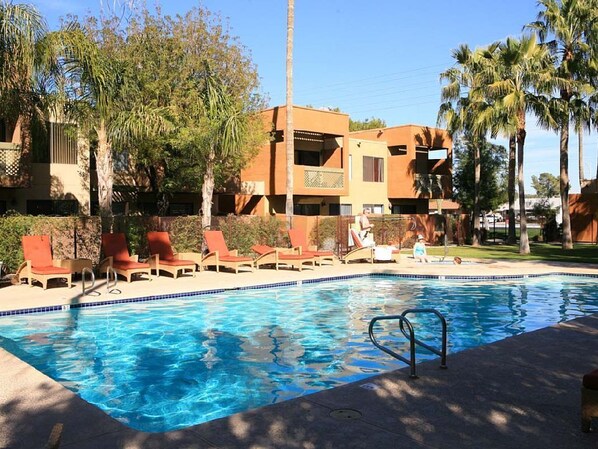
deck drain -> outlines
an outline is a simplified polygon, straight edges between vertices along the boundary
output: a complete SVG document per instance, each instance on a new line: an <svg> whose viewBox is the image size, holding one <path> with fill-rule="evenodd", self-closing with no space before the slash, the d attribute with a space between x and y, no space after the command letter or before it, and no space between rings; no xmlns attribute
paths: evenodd
<svg viewBox="0 0 598 449"><path fill-rule="evenodd" d="M352 420L360 418L362 416L361 412L358 411L353 409L338 409L330 411L330 415L332 417L341 420Z"/></svg>

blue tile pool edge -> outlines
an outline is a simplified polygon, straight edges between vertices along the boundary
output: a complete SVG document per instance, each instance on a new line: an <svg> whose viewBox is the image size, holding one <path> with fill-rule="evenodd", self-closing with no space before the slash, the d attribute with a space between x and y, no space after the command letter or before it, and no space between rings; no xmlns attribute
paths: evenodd
<svg viewBox="0 0 598 449"><path fill-rule="evenodd" d="M0 317L71 310L69 309L96 307L121 304L165 300L163 299L181 298L193 296L203 296L233 291L266 289L317 283L333 282L341 280L369 277L387 277L407 279L467 280L477 280L481 281L535 278L551 276L583 277L598 278L598 274L584 273L548 272L549 273L505 275L478 275L474 276L458 275L405 274L397 273L371 273L336 276L303 280L281 282L238 287L205 290L168 294L154 295L135 298L128 298L80 303L67 304L1 311Z"/></svg>

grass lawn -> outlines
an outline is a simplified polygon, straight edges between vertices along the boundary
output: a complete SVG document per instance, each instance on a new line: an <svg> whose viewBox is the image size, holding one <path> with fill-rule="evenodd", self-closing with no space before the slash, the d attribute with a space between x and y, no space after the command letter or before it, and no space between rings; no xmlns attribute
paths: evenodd
<svg viewBox="0 0 598 449"><path fill-rule="evenodd" d="M519 255L519 245L491 244L487 244L478 248L467 246L449 246L448 251L447 258L452 258L458 256L465 260L470 259L500 259L523 260L557 261L583 263L594 264L598 264L598 246L593 244L584 244L574 245L574 249L566 251L561 249L561 244L530 243L531 254L527 255ZM444 256L445 251L444 247L438 246L433 247L431 245L428 249L428 254L432 256Z"/></svg>

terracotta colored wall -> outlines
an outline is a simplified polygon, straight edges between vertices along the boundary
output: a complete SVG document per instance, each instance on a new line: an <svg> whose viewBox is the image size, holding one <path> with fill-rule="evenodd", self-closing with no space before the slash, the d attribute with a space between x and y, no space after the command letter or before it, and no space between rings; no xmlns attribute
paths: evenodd
<svg viewBox="0 0 598 449"><path fill-rule="evenodd" d="M328 149L323 151L324 159L324 167L343 168L347 166L348 160L348 152L346 148L348 144L348 134L349 116L345 114L300 107L293 107L294 130L309 131L340 136L345 148ZM265 181L265 195L286 195L286 141L277 142L269 142L262 147L256 157L248 167L241 172L241 181ZM301 166L295 166L294 175L294 190L296 194L305 194L327 196L345 194L348 190L348 178L345 170L344 189L324 189L304 188L303 173ZM262 115L270 130L273 123L274 130L283 135L286 124L286 107L277 107L263 111Z"/></svg>
<svg viewBox="0 0 598 449"><path fill-rule="evenodd" d="M407 125L388 128L363 131L351 133L352 138L361 137L365 139L386 141L388 146L407 145L407 155L388 156L388 198L420 198L414 187L414 182L416 171L415 161L416 157L416 147L420 146L436 148L447 148L447 159L439 161L428 167L429 173L450 175L452 171L452 140L445 130L415 125ZM449 187L444 194L449 197L452 187L449 181Z"/></svg>
<svg viewBox="0 0 598 449"><path fill-rule="evenodd" d="M598 194L591 193L585 194L572 194L569 196L572 233L572 238L574 242L579 242L598 243Z"/></svg>

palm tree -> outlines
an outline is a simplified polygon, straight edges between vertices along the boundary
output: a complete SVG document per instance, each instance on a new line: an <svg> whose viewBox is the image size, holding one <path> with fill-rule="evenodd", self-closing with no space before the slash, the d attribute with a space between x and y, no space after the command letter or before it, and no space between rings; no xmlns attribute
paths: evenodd
<svg viewBox="0 0 598 449"><path fill-rule="evenodd" d="M526 134L526 112L536 104L537 92L545 89L550 78L550 72L552 60L546 48L539 46L534 35L521 37L521 39L509 38L499 45L496 59L499 63L500 70L489 68L490 78L496 78L487 86L487 92L491 99L492 109L497 113L511 119L507 126L512 129L514 124L517 147L517 170L519 201L520 225L520 254L529 254L530 250L526 224L525 207L524 176L524 149Z"/></svg>
<svg viewBox="0 0 598 449"><path fill-rule="evenodd" d="M98 43L89 32L84 30L77 23L71 23L53 37L62 47L62 63L66 77L65 86L70 102L67 109L79 125L97 138L96 163L100 216L108 220L102 220L104 228L109 229L111 225L114 176L113 171L113 158L115 147L123 146L132 141L169 130L172 126L165 117L164 109L131 103L130 98L136 98L136 86L127 78L123 63L119 61Z"/></svg>
<svg viewBox="0 0 598 449"><path fill-rule="evenodd" d="M21 169L19 183L23 187L28 185L30 177L31 147L31 126L33 118L37 115L43 115L39 107L45 97L42 93L43 85L40 81L40 74L52 65L52 60L47 55L47 26L41 15L33 6L26 4L16 4L3 0L0 4L0 116L6 119L9 129L21 130L20 136L13 136L12 141L21 143Z"/></svg>
<svg viewBox="0 0 598 449"><path fill-rule="evenodd" d="M575 109L571 103L582 98L584 87L581 81L586 70L590 52L590 47L586 41L594 30L596 23L596 15L594 11L597 7L595 0L539 0L538 4L544 9L539 12L536 21L527 26L536 31L541 42L545 42L554 54L559 57L555 72L555 76L559 97L552 102L550 110L556 123L556 128L560 135L560 187L563 236L562 245L563 249L573 249L569 205L569 175L568 160L569 124L574 119Z"/></svg>
<svg viewBox="0 0 598 449"><path fill-rule="evenodd" d="M293 113L293 48L294 26L294 0L288 0L287 15L287 34L286 57L286 127L285 131L286 149L286 197L285 212L287 219L287 225L290 230L292 225L294 180L293 176L294 162L294 136Z"/></svg>
<svg viewBox="0 0 598 449"><path fill-rule="evenodd" d="M441 73L440 78L448 82L442 89L441 95L442 103L439 110L438 119L438 124L446 124L447 130L451 136L462 131L475 148L473 156L474 164L474 190L473 231L472 246L480 246L480 208L479 204L480 194L480 148L479 141L485 136L485 131L481 131L474 126L483 101L479 95L478 75L480 68L478 52L474 52L465 44L452 51L452 55L457 65Z"/></svg>
<svg viewBox="0 0 598 449"><path fill-rule="evenodd" d="M205 164L202 187L202 225L205 229L211 225L211 211L213 194L215 182L215 167L218 160L226 160L234 152L240 151L246 141L248 122L248 117L227 90L225 83L211 71L206 64L203 88L200 95L205 117L204 129L207 131L203 139L204 145L200 150L204 154Z"/></svg>

